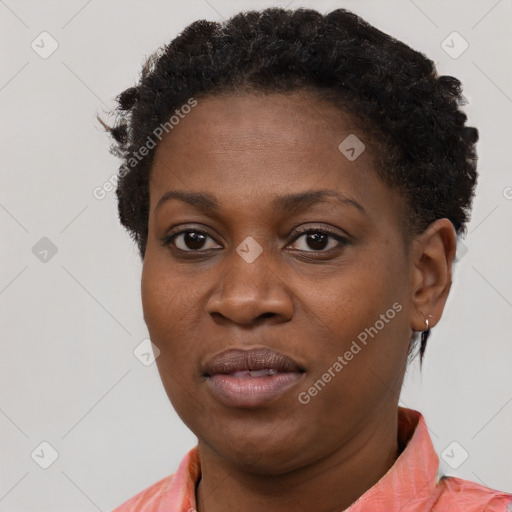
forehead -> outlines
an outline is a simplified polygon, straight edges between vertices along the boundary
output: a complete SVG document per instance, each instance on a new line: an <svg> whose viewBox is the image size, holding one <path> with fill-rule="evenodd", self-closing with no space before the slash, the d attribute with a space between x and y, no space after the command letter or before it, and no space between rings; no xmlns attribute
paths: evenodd
<svg viewBox="0 0 512 512"><path fill-rule="evenodd" d="M353 118L339 109L301 91L284 94L227 94L198 98L196 106L180 120L158 145L153 163L150 185L150 209L154 209L160 197L170 189L211 192L223 202L250 202L257 197L260 204L268 199L269 205L274 196L289 192L330 188L368 204L369 209L380 209L387 204L391 206L394 192L381 182L374 169L374 155L371 142L355 124ZM353 159L354 152L344 153L351 145L359 154Z"/></svg>
<svg viewBox="0 0 512 512"><path fill-rule="evenodd" d="M179 120L174 116L178 123L164 137L158 148L157 153L163 149L171 150L192 151L199 145L203 146L210 145L209 149L212 153L221 152L226 149L243 150L267 150L265 142L271 142L276 150L278 146L290 148L300 153L303 143L313 144L320 143L324 145L335 142L343 132L354 131L353 118L334 106L316 98L303 90L287 93L247 93L210 95L197 99L197 106Z"/></svg>

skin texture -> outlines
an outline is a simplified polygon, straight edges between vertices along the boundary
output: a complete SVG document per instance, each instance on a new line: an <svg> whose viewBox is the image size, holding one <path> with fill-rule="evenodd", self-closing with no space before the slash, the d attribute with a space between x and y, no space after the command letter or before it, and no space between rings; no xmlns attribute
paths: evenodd
<svg viewBox="0 0 512 512"><path fill-rule="evenodd" d="M431 328L439 321L451 284L452 263L455 253L455 231L448 219L439 219L408 244L403 236L405 210L399 192L381 182L374 169L371 141L352 124L349 116L303 92L266 95L248 93L198 98L198 105L163 139L156 150L150 182L149 235L141 283L144 317L153 343L162 351L156 362L166 391L177 413L198 438L202 475L197 491L198 512L243 511L337 511L345 509L385 474L398 456L396 412L412 331L424 329L428 314ZM233 348L271 347L298 361L306 370L298 384L264 407L255 409L231 408L217 401L210 391L199 367L215 354ZM403 307L308 404L299 403L298 394L309 389L346 351L364 329L374 325L397 302ZM272 209L275 196L321 189L335 191L357 201L365 211L330 197L323 202L294 211ZM156 208L159 199L170 190L209 193L220 203L219 211L203 210L175 198ZM368 147L355 161L348 161L337 146L352 132ZM348 240L343 246L330 236L323 245L311 243L306 234L292 234L293 228L327 230ZM235 250L250 235L264 250L254 262L248 264ZM186 245L183 234L165 246L162 242L172 229L172 233L202 230L208 234L203 243Z"/></svg>

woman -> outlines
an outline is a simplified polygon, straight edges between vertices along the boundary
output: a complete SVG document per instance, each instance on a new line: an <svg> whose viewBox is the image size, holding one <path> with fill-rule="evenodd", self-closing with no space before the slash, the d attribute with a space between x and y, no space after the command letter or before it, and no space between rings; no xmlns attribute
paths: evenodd
<svg viewBox="0 0 512 512"><path fill-rule="evenodd" d="M222 24L198 21L147 61L139 83L120 94L117 124L108 128L115 140L114 151L122 158L117 191L120 219L137 243L143 263L141 288L144 316L152 342L161 351L156 363L168 397L182 420L198 438L198 445L188 452L175 474L164 478L117 508L116 512L162 511L372 511L512 511L512 495L438 473L438 461L421 413L397 406L407 362L418 352L422 359L430 329L440 321L450 288L457 236L465 232L476 181L476 129L465 125L460 81L450 76L438 76L432 61L341 8L324 16L315 11L271 9L240 14Z"/></svg>

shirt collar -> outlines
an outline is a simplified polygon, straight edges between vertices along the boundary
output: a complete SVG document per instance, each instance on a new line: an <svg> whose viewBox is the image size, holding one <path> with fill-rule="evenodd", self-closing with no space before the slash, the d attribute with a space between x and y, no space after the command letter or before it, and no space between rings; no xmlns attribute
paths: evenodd
<svg viewBox="0 0 512 512"><path fill-rule="evenodd" d="M429 510L436 497L436 487L441 476L439 472L439 459L435 451L423 416L417 411L400 407L398 407L398 436L399 444L406 446L393 465L383 477L346 510L346 512L364 512L368 510L375 512L388 512L392 510L407 512Z"/></svg>
<svg viewBox="0 0 512 512"><path fill-rule="evenodd" d="M406 446L393 465L382 478L344 512L387 512L391 510L413 512L417 510L429 510L436 496L435 489L439 480L439 460L432 444L424 418L417 410L398 407L398 435L399 445ZM197 445L186 454L164 493L158 511L162 512L170 510L178 512L188 512L196 509L195 493L197 483L201 474L199 451Z"/></svg>

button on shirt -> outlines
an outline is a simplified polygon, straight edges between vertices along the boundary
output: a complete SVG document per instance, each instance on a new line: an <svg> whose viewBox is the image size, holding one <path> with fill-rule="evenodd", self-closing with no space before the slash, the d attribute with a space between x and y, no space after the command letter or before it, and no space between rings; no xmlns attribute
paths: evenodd
<svg viewBox="0 0 512 512"><path fill-rule="evenodd" d="M409 409L398 407L398 436L399 444L405 447L393 465L384 476L349 507L344 512L512 512L512 494L491 489L480 484L454 477L441 476L439 472L439 460L430 438L424 418L419 412ZM199 452L197 445L185 455L175 473L162 479L139 493L117 508L112 512L192 512L196 510L195 491L201 472Z"/></svg>

